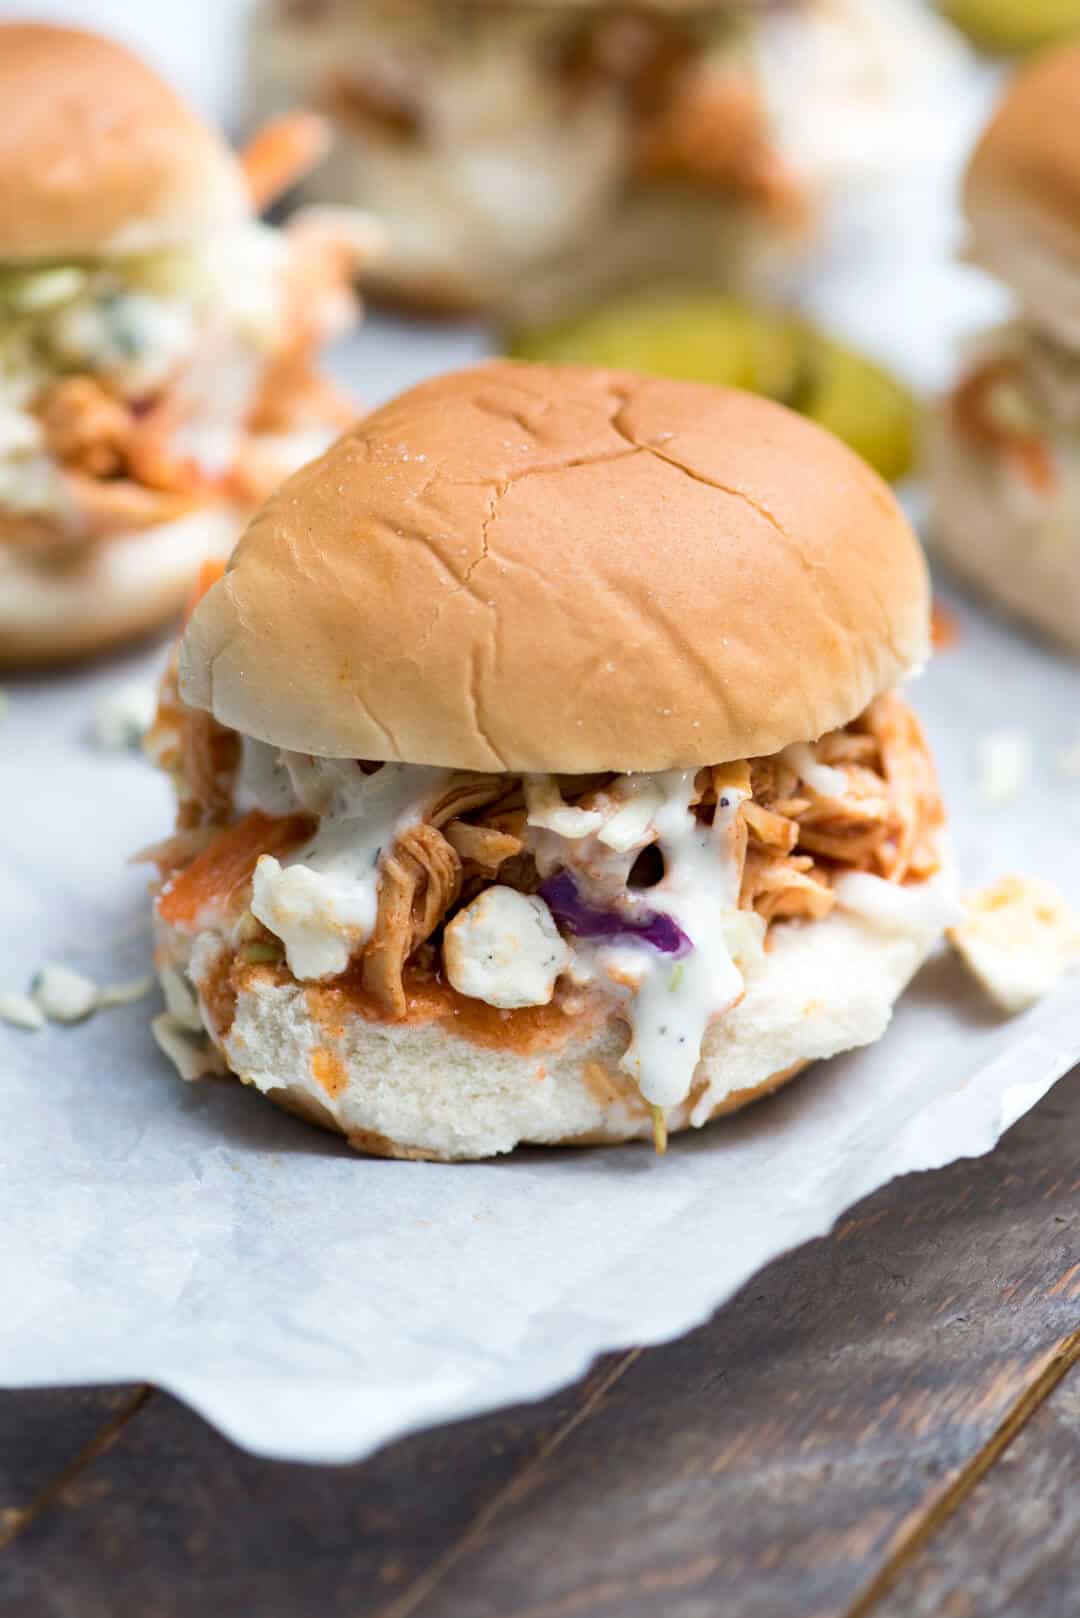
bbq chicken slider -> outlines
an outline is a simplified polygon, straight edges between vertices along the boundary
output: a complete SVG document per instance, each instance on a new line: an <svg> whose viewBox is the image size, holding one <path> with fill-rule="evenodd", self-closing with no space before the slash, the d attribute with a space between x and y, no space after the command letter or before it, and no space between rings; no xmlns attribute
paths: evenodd
<svg viewBox="0 0 1080 1618"><path fill-rule="evenodd" d="M995 601L1080 654L1080 116L1080 45L1044 55L1013 82L975 151L966 176L964 198L969 230L969 258L1001 279L1017 297L1017 314L1010 323L987 333L975 347L957 387L936 416L929 439L929 460L936 502L935 543L948 564Z"/></svg>
<svg viewBox="0 0 1080 1618"><path fill-rule="evenodd" d="M157 961L169 1005L158 1038L191 1077L212 1063L372 1153L444 1159L480 1158L529 1143L610 1143L699 1125L779 1086L809 1062L879 1038L898 995L953 917L942 808L920 724L894 688L927 653L927 577L918 544L884 483L834 438L778 405L747 394L599 370L496 364L414 387L365 420L272 496L191 618L150 740L154 755L176 775L179 830L158 847Z"/></svg>
<svg viewBox="0 0 1080 1618"><path fill-rule="evenodd" d="M120 46L89 34L50 26L0 24L0 504L0 664L31 663L88 653L151 628L180 607L204 558L225 553L250 514L281 478L323 447L353 413L313 368L315 349L350 323L355 311L348 284L376 237L362 216L308 212L283 233L259 224L256 212L322 154L325 129L312 117L285 119L256 138L240 160L154 73Z"/></svg>
<svg viewBox="0 0 1080 1618"><path fill-rule="evenodd" d="M261 118L303 104L331 118L337 135L329 161L304 185L307 197L362 203L387 223L387 250L366 282L379 294L434 310L493 310L520 322L555 318L622 285L672 275L758 287L763 273L784 281L828 227L833 207L868 175L883 178L910 163L915 143L910 110L953 74L955 43L922 6L884 6L872 0L372 0L267 0L252 13L251 72L254 109Z"/></svg>

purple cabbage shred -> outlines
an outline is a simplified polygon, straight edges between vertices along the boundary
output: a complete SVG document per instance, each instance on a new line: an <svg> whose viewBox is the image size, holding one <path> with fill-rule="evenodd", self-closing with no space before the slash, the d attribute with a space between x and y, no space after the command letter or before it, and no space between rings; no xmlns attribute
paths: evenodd
<svg viewBox="0 0 1080 1618"><path fill-rule="evenodd" d="M669 914L643 909L638 917L631 919L615 911L590 906L581 896L573 877L564 869L540 884L539 895L547 904L556 922L567 932L582 939L604 938L645 943L664 954L681 955L692 949L692 941Z"/></svg>

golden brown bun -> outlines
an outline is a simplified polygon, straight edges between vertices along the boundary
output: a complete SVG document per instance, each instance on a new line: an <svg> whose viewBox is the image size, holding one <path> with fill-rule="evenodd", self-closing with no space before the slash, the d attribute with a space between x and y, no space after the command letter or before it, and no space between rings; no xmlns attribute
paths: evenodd
<svg viewBox="0 0 1080 1618"><path fill-rule="evenodd" d="M233 507L215 505L200 508L181 518L91 547L76 564L52 571L19 558L10 547L0 547L0 669L38 667L92 656L152 632L180 614L203 561L227 555L246 515Z"/></svg>
<svg viewBox="0 0 1080 1618"><path fill-rule="evenodd" d="M458 1160L433 1149L414 1146L373 1130L355 1129L345 1135L349 1146L366 1155L402 1161L452 1162ZM344 1133L333 1113L298 1083L266 1091L267 1099L294 1116L332 1133ZM728 1095L711 1110L708 1121L727 1116L771 1095L805 1071L810 1062L799 1060L758 1083ZM648 1138L653 1129L651 1110L636 1099L637 1130L628 1134L625 1127L602 1125L548 1144L582 1148L594 1146L623 1144L630 1140ZM668 1134L685 1132L690 1126L684 1108L672 1123ZM617 1085L628 1109L635 1103L628 1080L625 1085ZM614 1089L620 1076L613 1072L605 1076Z"/></svg>
<svg viewBox="0 0 1080 1618"><path fill-rule="evenodd" d="M180 652L184 697L241 731L282 747L319 754L514 771L660 770L770 753L845 723L922 659L927 647L928 589L923 553L892 495L876 474L832 436L778 405L746 393L601 370L503 363L424 382L367 418L281 487L246 531L227 574L196 611Z"/></svg>
<svg viewBox="0 0 1080 1618"><path fill-rule="evenodd" d="M964 202L972 234L970 256L1015 286L1025 301L1041 305L1046 294L1045 271L1040 262L1047 257L1068 259L1074 272L1080 267L1080 45L1069 45L1042 55L1012 81L978 144L969 165L964 184Z"/></svg>
<svg viewBox="0 0 1080 1618"><path fill-rule="evenodd" d="M16 261L139 252L183 244L236 224L251 212L242 172L225 143L144 63L116 43L76 30L31 23L0 25L0 240L0 260Z"/></svg>

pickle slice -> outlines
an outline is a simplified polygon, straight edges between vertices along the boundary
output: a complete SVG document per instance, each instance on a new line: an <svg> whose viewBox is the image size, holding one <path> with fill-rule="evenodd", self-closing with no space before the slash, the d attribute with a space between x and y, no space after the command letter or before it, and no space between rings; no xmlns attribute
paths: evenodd
<svg viewBox="0 0 1080 1618"><path fill-rule="evenodd" d="M1016 54L1040 48L1066 39L1080 31L1080 0L942 0L943 13L977 44L986 49L1000 54Z"/></svg>
<svg viewBox="0 0 1080 1618"><path fill-rule="evenodd" d="M881 368L791 314L714 293L664 289L625 296L548 327L514 333L506 346L512 356L535 361L606 366L747 389L788 404L836 433L888 479L897 479L910 469L915 435L915 405L910 395Z"/></svg>
<svg viewBox="0 0 1080 1618"><path fill-rule="evenodd" d="M803 328L806 362L803 387L795 405L805 415L837 435L890 482L898 480L910 471L915 458L916 406L910 393L885 370L853 349L808 327Z"/></svg>
<svg viewBox="0 0 1080 1618"><path fill-rule="evenodd" d="M786 397L796 389L801 368L799 336L793 323L733 298L707 293L662 291L623 297L552 326L516 333L509 343L509 352L516 357L553 363L578 363L636 370L685 380L714 382L767 393L773 397Z"/></svg>
<svg viewBox="0 0 1080 1618"><path fill-rule="evenodd" d="M87 281L86 271L78 265L54 265L48 266L20 268L10 267L0 268L0 310L20 315L35 314L57 307L77 296Z"/></svg>

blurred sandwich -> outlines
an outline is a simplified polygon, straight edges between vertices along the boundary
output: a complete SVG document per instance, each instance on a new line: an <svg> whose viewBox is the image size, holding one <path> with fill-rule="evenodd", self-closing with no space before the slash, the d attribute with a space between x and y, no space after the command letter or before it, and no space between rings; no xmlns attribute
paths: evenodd
<svg viewBox="0 0 1080 1618"><path fill-rule="evenodd" d="M177 783L178 829L147 855L159 864L156 958L168 1005L156 1033L188 1078L215 1065L371 1153L477 1159L529 1142L581 1144L667 1136L777 1089L811 1061L879 1039L898 996L955 915L943 810L921 726L896 688L928 651L928 578L918 544L885 484L832 436L776 404L746 393L608 371L503 363L417 386L368 417L272 496L191 618L148 747Z"/></svg>
<svg viewBox="0 0 1080 1618"><path fill-rule="evenodd" d="M1017 318L981 339L959 382L934 419L927 447L935 499L934 534L937 549L954 569L995 602L1080 653L1080 45L1047 54L1013 81L974 153L965 178L964 201L969 230L969 258L1002 280L1017 297Z"/></svg>
<svg viewBox="0 0 1080 1618"><path fill-rule="evenodd" d="M226 554L248 514L283 476L324 447L353 411L316 370L316 351L356 317L350 282L376 240L369 220L343 212L300 214L284 233L258 223L257 212L323 154L327 130L312 116L283 120L257 138L240 159L144 64L113 42L62 27L0 25L0 521L0 662L28 664L81 655L146 631L179 609L206 557Z"/></svg>
<svg viewBox="0 0 1080 1618"><path fill-rule="evenodd" d="M732 285L790 265L815 240L825 200L861 170L909 155L920 139L918 121L899 113L949 52L941 26L919 8L885 0L646 0L638 5L595 0L271 0L256 12L251 50L254 111L264 117L303 103L331 117L339 135L330 159L306 186L310 197L362 203L387 221L390 247L369 282L382 295L435 311L497 310L516 319L546 319L615 287L668 272Z"/></svg>

